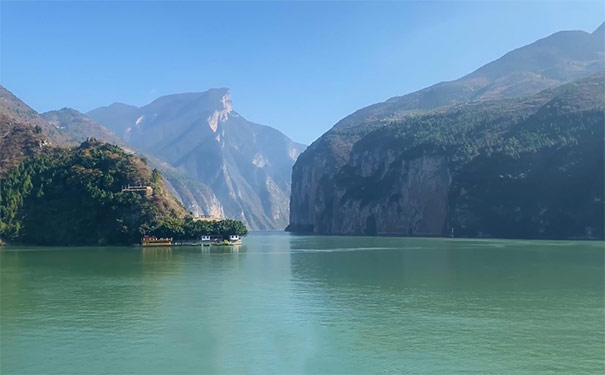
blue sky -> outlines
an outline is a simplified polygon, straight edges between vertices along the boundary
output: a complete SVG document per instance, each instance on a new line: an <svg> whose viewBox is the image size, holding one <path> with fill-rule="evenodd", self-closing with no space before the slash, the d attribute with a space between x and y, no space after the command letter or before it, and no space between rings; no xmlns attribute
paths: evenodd
<svg viewBox="0 0 605 375"><path fill-rule="evenodd" d="M605 18L605 7L601 1L522 1L329 2L203 2L199 1L179 2L140 1L128 2L0 1L0 83L40 112L69 106L83 112L118 101L141 106L164 94L203 91L213 87L230 87L235 110L251 121L276 127L295 140L309 144L343 117L362 107L442 81L455 79L514 49L560 30L575 29L593 31Z"/></svg>

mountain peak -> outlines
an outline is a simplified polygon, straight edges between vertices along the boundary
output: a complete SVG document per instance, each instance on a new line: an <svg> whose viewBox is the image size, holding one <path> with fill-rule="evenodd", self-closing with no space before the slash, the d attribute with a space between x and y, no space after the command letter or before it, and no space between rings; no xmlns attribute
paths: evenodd
<svg viewBox="0 0 605 375"><path fill-rule="evenodd" d="M206 91L208 93L212 92L216 92L217 94L226 95L230 93L230 89L228 88L223 87L221 88L212 88Z"/></svg>
<svg viewBox="0 0 605 375"><path fill-rule="evenodd" d="M244 220L252 229L272 229L285 227L288 222L290 182L293 163L304 147L293 142L277 130L250 122L233 110L229 88L212 88L203 92L188 92L162 96L130 113L122 113L105 108L89 112L93 119L113 130L136 149L147 152L186 174L194 180L206 184L215 195L226 216Z"/></svg>
<svg viewBox="0 0 605 375"><path fill-rule="evenodd" d="M86 118L86 116L82 113L75 109L70 107L63 107L63 108L56 110L48 111L40 115L48 121L48 116L60 116L64 118L68 117L71 118Z"/></svg>
<svg viewBox="0 0 605 375"><path fill-rule="evenodd" d="M128 109L136 109L137 107L132 105L120 102L115 102L107 106L107 108L111 108Z"/></svg>

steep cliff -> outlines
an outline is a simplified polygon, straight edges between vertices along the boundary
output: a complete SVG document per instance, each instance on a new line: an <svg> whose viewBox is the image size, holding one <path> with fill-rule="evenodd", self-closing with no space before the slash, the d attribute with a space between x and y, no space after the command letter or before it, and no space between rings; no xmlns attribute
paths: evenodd
<svg viewBox="0 0 605 375"><path fill-rule="evenodd" d="M444 218L451 219L451 186L456 186L451 158L453 154L452 147L470 148L477 153L482 146L491 152L498 142L504 142L499 137L504 123L511 127L544 105L547 97L555 95L555 91L538 92L603 70L605 52L603 26L592 34L580 31L560 32L509 53L499 59L456 81L441 83L423 90L364 108L343 119L310 146L299 158L293 168L290 224L288 230L303 232L330 233L353 233L440 234L451 230ZM472 140L458 145L451 142L447 145L448 152L427 154L416 149L412 153L417 159L401 156L402 143L431 136L442 136L487 139L487 146ZM461 107L464 115L476 118L481 126L452 135L446 127L430 130L432 122L451 117ZM424 125L394 136L392 130L416 122ZM432 140L421 147L447 147L442 143ZM522 103L514 98L537 94ZM468 235L480 235L485 232L466 231ZM463 117L458 120L462 125L469 120ZM374 190L381 193L377 196L372 194ZM480 127L492 127L489 131ZM401 186L410 187L402 191Z"/></svg>
<svg viewBox="0 0 605 375"><path fill-rule="evenodd" d="M213 89L206 92L179 94L161 97L149 104L139 108L119 104L92 110L88 115L117 134L134 147L163 161L182 172L192 180L201 182L208 186L220 203L226 216L243 220L253 229L267 229L284 228L288 223L291 168L294 162L305 146L295 143L274 128L249 122L234 110L228 89Z"/></svg>
<svg viewBox="0 0 605 375"><path fill-rule="evenodd" d="M355 143L347 163L331 176L324 175L317 182L317 188L303 187L302 191L313 192L313 209L304 226L291 226L291 230L346 234L447 235L454 231L455 235L530 238L603 238L603 173L605 89L604 74L597 75L522 99L509 99L456 106L395 121L371 132ZM314 174L295 167L294 181L309 183L305 178Z"/></svg>

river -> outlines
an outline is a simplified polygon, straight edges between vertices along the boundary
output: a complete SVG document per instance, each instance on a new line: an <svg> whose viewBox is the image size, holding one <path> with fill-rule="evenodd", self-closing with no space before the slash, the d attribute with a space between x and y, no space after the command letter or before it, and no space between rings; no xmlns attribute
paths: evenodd
<svg viewBox="0 0 605 375"><path fill-rule="evenodd" d="M70 248L6 247L0 250L0 369L2 374L73 373L83 374L128 373L143 374L204 373L228 374L317 373L428 373L480 373L517 374L562 372L603 374L605 366L604 242L596 242L297 236L282 233L252 233L238 250L190 248L132 248L84 247Z"/></svg>

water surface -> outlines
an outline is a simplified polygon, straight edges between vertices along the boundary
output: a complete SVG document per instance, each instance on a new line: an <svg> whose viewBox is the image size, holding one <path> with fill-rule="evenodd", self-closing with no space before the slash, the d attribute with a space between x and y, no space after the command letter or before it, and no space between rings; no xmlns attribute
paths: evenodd
<svg viewBox="0 0 605 375"><path fill-rule="evenodd" d="M1 374L202 373L444 373L574 373L603 374L605 367L604 242L575 242L294 236L281 233L249 235L238 252L209 252L196 248L152 249L130 248L5 248L0 251L0 370Z"/></svg>

